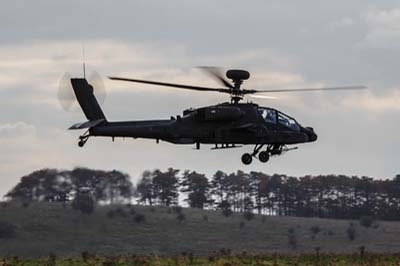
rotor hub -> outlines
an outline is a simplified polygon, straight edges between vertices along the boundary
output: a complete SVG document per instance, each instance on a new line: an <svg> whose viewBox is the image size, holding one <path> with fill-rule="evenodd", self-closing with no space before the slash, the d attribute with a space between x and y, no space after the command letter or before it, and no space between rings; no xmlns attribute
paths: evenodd
<svg viewBox="0 0 400 266"><path fill-rule="evenodd" d="M232 80L234 84L230 93L231 95L231 102L236 103L238 103L243 97L243 92L240 87L244 80L246 80L250 78L250 74L248 71L244 70L235 69L231 69L226 72L226 77Z"/></svg>

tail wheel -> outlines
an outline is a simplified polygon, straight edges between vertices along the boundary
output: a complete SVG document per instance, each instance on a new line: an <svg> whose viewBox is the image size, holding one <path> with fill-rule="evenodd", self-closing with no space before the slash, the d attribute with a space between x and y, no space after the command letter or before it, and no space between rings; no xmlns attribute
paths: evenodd
<svg viewBox="0 0 400 266"><path fill-rule="evenodd" d="M243 164L247 165L251 164L252 160L252 156L248 153L246 153L242 155L241 159Z"/></svg>
<svg viewBox="0 0 400 266"><path fill-rule="evenodd" d="M89 130L87 131L82 135L79 138L78 145L79 147L83 147L89 138L90 137Z"/></svg>
<svg viewBox="0 0 400 266"><path fill-rule="evenodd" d="M83 147L85 145L85 141L84 140L80 140L78 143L79 148L80 147Z"/></svg>
<svg viewBox="0 0 400 266"><path fill-rule="evenodd" d="M260 162L264 163L268 162L269 158L270 157L268 152L264 151L263 151L261 152L260 152L258 157L260 161Z"/></svg>

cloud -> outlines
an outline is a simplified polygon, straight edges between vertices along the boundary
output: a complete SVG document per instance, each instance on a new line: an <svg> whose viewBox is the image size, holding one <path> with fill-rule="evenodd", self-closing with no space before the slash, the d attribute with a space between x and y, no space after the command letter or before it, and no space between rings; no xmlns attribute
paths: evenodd
<svg viewBox="0 0 400 266"><path fill-rule="evenodd" d="M133 83L110 81L104 76L112 75L216 87L221 85L192 66L220 63L221 65L243 67L250 66L251 78L242 85L252 89L291 89L295 88L332 86L332 83L321 80L309 80L297 70L298 58L269 49L258 49L244 50L240 53L201 57L194 55L185 45L171 42L135 43L104 39L97 39L85 42L87 68L88 72L95 70L103 74L104 81L109 94L139 95L150 98L150 94L165 95L170 95L174 97L186 96L194 106L207 104L227 98L220 94L202 93L203 97L193 97L196 93L181 90ZM0 57L4 58L0 64L0 87L0 91L9 102L21 108L25 105L34 106L45 110L45 108L61 110L57 98L58 82L65 71L71 72L73 76L82 76L81 42L75 40L51 41L42 40L14 45L6 45L0 46ZM302 102L307 105L324 104L336 104L343 102L346 107L353 97L336 97L329 93L324 97L324 93L305 94L276 94L277 98L281 98L290 103L297 103ZM363 100L365 104L356 104L360 108L373 111L396 108L397 104L390 95L386 101L371 95ZM349 20L343 19L343 24L350 24ZM158 108L162 108L165 104L161 103Z"/></svg>
<svg viewBox="0 0 400 266"><path fill-rule="evenodd" d="M366 110L372 113L378 114L382 114L390 112L400 112L400 89L392 89L383 95L376 95L371 92L365 93L356 97L347 98L343 100L342 105L343 106L350 109L359 109Z"/></svg>
<svg viewBox="0 0 400 266"><path fill-rule="evenodd" d="M30 137L34 136L36 134L36 130L35 126L31 125L22 121L11 124L0 124L0 142L5 139L13 138Z"/></svg>
<svg viewBox="0 0 400 266"><path fill-rule="evenodd" d="M395 9L383 10L373 10L367 13L365 20L367 24L368 28L368 32L363 42L368 46L372 48L383 49L391 49L398 50L400 46L400 9L396 8Z"/></svg>
<svg viewBox="0 0 400 266"><path fill-rule="evenodd" d="M334 21L329 24L329 28L334 30L337 29L348 28L356 24L355 20L353 18L345 17L341 19L340 20Z"/></svg>
<svg viewBox="0 0 400 266"><path fill-rule="evenodd" d="M159 91L163 93L183 93L172 89L161 90L153 86L145 86L131 83L117 82L106 79L106 75L114 75L192 84L214 86L219 87L220 85L193 67L201 65L219 65L244 68L251 67L256 73L248 83L260 86L281 86L300 78L298 74L294 74L290 72L296 65L295 59L269 49L244 50L240 53L211 56L195 56L188 48L181 44L171 42L135 43L104 39L98 39L85 42L85 52L87 72L94 70L102 74L107 87L114 92L131 92L135 90L150 92ZM59 104L56 95L60 80L64 72L68 72L75 76L82 76L82 45L80 41L70 40L57 41L44 40L40 41L26 42L15 45L0 45L0 92L18 95L18 104L43 105L53 108L58 108ZM261 74L261 78L257 78L260 66L274 68L274 70L263 69Z"/></svg>

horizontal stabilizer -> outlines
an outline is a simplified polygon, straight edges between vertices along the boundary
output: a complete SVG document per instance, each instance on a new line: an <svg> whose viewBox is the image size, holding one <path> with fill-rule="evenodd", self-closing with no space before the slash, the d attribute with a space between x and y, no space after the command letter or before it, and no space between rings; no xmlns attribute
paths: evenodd
<svg viewBox="0 0 400 266"><path fill-rule="evenodd" d="M73 130L89 128L94 127L106 121L106 119L99 119L97 120L89 121L81 123L77 123L73 125L69 128L69 130Z"/></svg>

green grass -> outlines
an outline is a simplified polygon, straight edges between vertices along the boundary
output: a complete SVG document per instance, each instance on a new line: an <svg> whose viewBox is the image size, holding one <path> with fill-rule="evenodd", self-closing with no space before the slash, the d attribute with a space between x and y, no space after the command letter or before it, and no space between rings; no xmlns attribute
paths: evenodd
<svg viewBox="0 0 400 266"><path fill-rule="evenodd" d="M241 214L235 214L227 218L217 211L207 211L195 209L182 209L186 219L180 222L176 219L177 214L170 209L161 207L123 206L108 206L98 207L92 215L84 215L68 207L64 209L61 204L34 204L25 209L16 203L5 207L0 207L0 220L14 224L16 228L16 236L10 239L0 239L0 257L18 256L23 257L45 257L52 253L59 257L77 257L84 251L94 254L115 256L132 254L158 256L176 256L185 252L204 257L222 249L229 250L231 254L240 254L246 251L248 255L265 254L314 254L319 247L321 253L332 253L343 254L358 253L361 246L365 246L366 252L391 253L400 251L400 222L379 222L379 228L366 228L359 225L358 221L353 221L356 229L356 239L350 242L346 232L350 221L312 218L274 217L256 215L253 220L247 222ZM106 213L120 207L127 213L127 217L117 216L109 218ZM144 223L136 223L130 213L132 208L146 217ZM295 249L289 245L288 232L292 228L298 244ZM320 227L320 232L313 237L311 227ZM208 221L204 221L204 215L208 216Z"/></svg>

